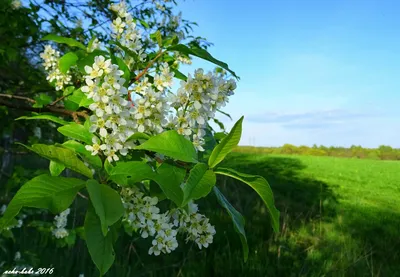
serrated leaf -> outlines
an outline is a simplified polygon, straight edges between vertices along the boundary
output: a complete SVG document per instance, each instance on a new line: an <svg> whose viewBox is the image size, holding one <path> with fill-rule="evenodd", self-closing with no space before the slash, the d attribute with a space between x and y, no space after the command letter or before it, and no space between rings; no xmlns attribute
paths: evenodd
<svg viewBox="0 0 400 277"><path fill-rule="evenodd" d="M110 268L114 262L115 258L115 255L113 247L113 237L111 232L108 233L107 236L103 236L101 226L101 222L99 218L96 214L94 209L92 205L90 204L87 211L84 225L86 244L88 248L89 253L94 263L100 272L100 276L103 276Z"/></svg>
<svg viewBox="0 0 400 277"><path fill-rule="evenodd" d="M182 44L178 44L178 45L171 46L167 48L167 50L172 51L177 51L187 55L192 55L201 58L217 65L225 69L231 73L231 74L237 78L239 77L235 74L235 72L230 69L227 64L221 61L216 59L210 54L205 50L200 48L190 48L187 46Z"/></svg>
<svg viewBox="0 0 400 277"><path fill-rule="evenodd" d="M99 184L96 180L88 180L86 185L90 198L92 204L98 217L99 217L101 224L101 228L104 236L106 236L108 232L108 228L119 220L123 215L125 210L122 204L120 195L116 191L110 187L103 184Z"/></svg>
<svg viewBox="0 0 400 277"><path fill-rule="evenodd" d="M216 175L217 174L228 176L236 179L248 185L254 189L261 198L265 204L268 210L271 217L272 222L272 226L275 232L279 232L279 222L280 212L275 208L273 193L267 181L263 177L256 175L251 175L243 173L238 172L232 169L224 168L219 168L215 170Z"/></svg>
<svg viewBox="0 0 400 277"><path fill-rule="evenodd" d="M86 150L85 146L78 142L73 140L70 140L63 143L62 146L69 149L74 151L86 162L98 168L102 168L102 162L99 156L97 155L92 155L91 151Z"/></svg>
<svg viewBox="0 0 400 277"><path fill-rule="evenodd" d="M242 244L244 259L245 263L246 262L248 258L249 249L248 248L247 240L244 227L245 227L245 220L243 216L233 207L225 197L219 190L217 187L214 187L213 190L217 198L217 200L222 207L226 209L232 220L234 227L235 230L238 234L240 238Z"/></svg>
<svg viewBox="0 0 400 277"><path fill-rule="evenodd" d="M62 164L51 160L49 165L49 169L51 176L59 176L61 173L65 168L66 167Z"/></svg>
<svg viewBox="0 0 400 277"><path fill-rule="evenodd" d="M51 115L43 114L39 114L41 115L27 116L22 116L14 120L48 120L62 125L66 125L70 123L71 122L68 122L55 116Z"/></svg>
<svg viewBox="0 0 400 277"><path fill-rule="evenodd" d="M35 144L31 147L27 146L23 145L23 146L32 151L43 157L55 162L63 164L64 166L73 170L89 178L92 178L92 173L90 169L80 160L72 150L61 147L57 147L53 145Z"/></svg>
<svg viewBox="0 0 400 277"><path fill-rule="evenodd" d="M226 156L228 154L237 146L240 140L242 131L242 127L243 115L235 124L228 135L215 147L210 156L208 161L208 165L212 168L213 168L221 162Z"/></svg>
<svg viewBox="0 0 400 277"><path fill-rule="evenodd" d="M59 69L62 73L66 74L69 69L76 64L78 60L78 56L74 53L72 52L68 52L59 59Z"/></svg>
<svg viewBox="0 0 400 277"><path fill-rule="evenodd" d="M92 140L94 136L95 135L91 133L82 125L74 123L70 123L72 124L65 125L57 129L60 133L67 137L68 137L84 142L89 145L92 145Z"/></svg>
<svg viewBox="0 0 400 277"><path fill-rule="evenodd" d="M199 163L194 166L191 170L188 178L183 188L184 197L181 206L185 206L191 200L195 200L207 196L216 182L216 176L214 172L209 169L207 165L203 163Z"/></svg>
<svg viewBox="0 0 400 277"><path fill-rule="evenodd" d="M78 191L85 186L85 181L80 179L72 178L56 177L45 174L35 177L23 185L18 191L8 206L3 216L0 220L0 230L4 228L19 212L22 207L42 208L50 210L53 214L57 214L65 210L70 206Z"/></svg>
<svg viewBox="0 0 400 277"><path fill-rule="evenodd" d="M162 133L158 135L152 137L145 142L134 148L137 149L146 150L156 152L170 157L174 159L186 162L197 162L197 154L192 142L191 142L181 135L179 135L175 130L171 130Z"/></svg>
<svg viewBox="0 0 400 277"><path fill-rule="evenodd" d="M67 44L69 46L74 47L78 47L84 50L86 50L86 47L81 43L71 38L68 38L52 34L50 34L41 39L44 40L48 40L63 44Z"/></svg>

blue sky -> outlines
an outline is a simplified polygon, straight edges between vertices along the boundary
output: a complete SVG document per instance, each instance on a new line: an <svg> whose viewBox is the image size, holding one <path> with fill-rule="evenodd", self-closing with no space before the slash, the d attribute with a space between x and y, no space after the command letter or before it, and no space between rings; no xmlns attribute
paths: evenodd
<svg viewBox="0 0 400 277"><path fill-rule="evenodd" d="M322 1L290 0L186 0L179 5L184 18L197 22L196 34L205 37L215 45L209 49L211 55L226 62L241 77L236 93L224 110L232 115L234 121L245 115L241 145L278 146L287 143L298 145L310 145L315 144L349 146L353 144L369 147L375 147L384 144L400 148L400 112L398 108L400 101L400 19L399 15L400 1L370 0L326 0ZM196 59L192 67L186 67L182 70L186 73L197 67L212 69L214 65ZM221 118L228 128L235 123L221 115Z"/></svg>

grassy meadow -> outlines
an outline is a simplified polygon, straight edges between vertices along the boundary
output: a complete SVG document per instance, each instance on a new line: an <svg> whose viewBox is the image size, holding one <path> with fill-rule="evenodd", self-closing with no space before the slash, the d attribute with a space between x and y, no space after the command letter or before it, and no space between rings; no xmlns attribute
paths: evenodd
<svg viewBox="0 0 400 277"><path fill-rule="evenodd" d="M200 251L193 244L178 248L173 254L156 257L145 255L151 241L135 240L126 235L120 238L116 246L117 261L106 276L288 276L400 276L400 162L327 157L233 153L224 163L237 170L248 173L262 175L269 181L275 195L277 208L281 211L281 233L273 234L266 209L260 199L250 188L243 184L228 178L220 178L218 185L228 199L246 217L246 231L250 250L248 262L243 263L240 241L233 229L231 221L225 211L219 208L214 195L207 200L198 201L200 212L210 217L211 223L215 225L217 232L213 243L208 249ZM29 263L38 267L55 266L55 276L77 276L82 272L85 277L98 275L90 259L85 246L81 241L72 249L58 249L42 235L28 226L16 231L17 246ZM74 220L73 224L79 226L82 222ZM86 205L79 201L73 205Z"/></svg>

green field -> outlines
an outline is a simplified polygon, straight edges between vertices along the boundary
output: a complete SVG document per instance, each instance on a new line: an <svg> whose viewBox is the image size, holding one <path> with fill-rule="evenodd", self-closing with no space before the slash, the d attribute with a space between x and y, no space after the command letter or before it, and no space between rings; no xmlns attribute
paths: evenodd
<svg viewBox="0 0 400 277"><path fill-rule="evenodd" d="M305 156L293 156L233 153L224 163L240 171L264 176L270 183L275 195L277 206L281 212L281 233L277 235L273 234L266 209L257 195L247 185L222 177L217 184L230 201L246 217L246 230L250 251L248 262L243 264L240 241L233 229L231 220L223 210L219 208L214 196L207 200L199 201L200 212L209 216L217 231L214 242L207 250L199 251L193 244L178 248L173 254L156 257L146 255L149 241L136 241L126 235L120 238L117 244L117 262L106 276L323 276L400 276L400 162ZM28 257L28 253L35 253L40 261L37 265L43 267L54 265L57 271L57 276L76 276L80 273L85 273L85 277L98 275L89 257L85 245L80 241L73 250L55 249L52 243L47 243L35 229L23 228L16 237L23 256ZM76 221L74 225L79 226L82 222Z"/></svg>

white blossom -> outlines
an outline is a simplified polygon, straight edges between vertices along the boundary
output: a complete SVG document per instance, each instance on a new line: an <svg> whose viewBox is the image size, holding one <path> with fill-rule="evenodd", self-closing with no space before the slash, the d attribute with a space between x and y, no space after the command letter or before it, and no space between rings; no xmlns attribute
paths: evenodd
<svg viewBox="0 0 400 277"><path fill-rule="evenodd" d="M61 90L65 87L63 86L70 84L72 78L70 74L69 76L69 71L66 72L66 74L62 73L59 69L58 66L60 55L59 51L57 51L50 46L52 45L46 45L43 53L40 54L40 57L44 60L43 65L45 69L48 73L48 76L45 78L50 82L56 81L55 82L55 86L56 90Z"/></svg>

